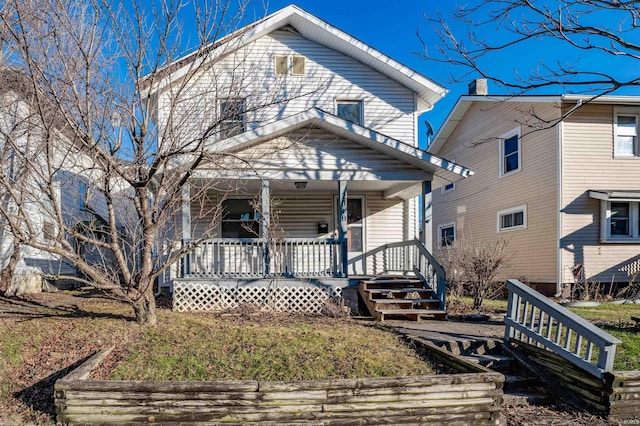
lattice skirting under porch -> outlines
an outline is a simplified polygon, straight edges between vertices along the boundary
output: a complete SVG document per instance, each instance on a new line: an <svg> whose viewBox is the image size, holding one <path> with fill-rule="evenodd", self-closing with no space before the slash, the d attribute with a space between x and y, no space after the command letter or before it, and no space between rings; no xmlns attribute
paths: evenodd
<svg viewBox="0 0 640 426"><path fill-rule="evenodd" d="M338 303L341 298L341 287L319 286L302 282L295 284L279 285L275 284L250 286L238 286L201 281L183 281L174 283L173 296L173 310L181 312L190 311L222 311L237 308L244 304L252 304L266 311L320 314L326 302L330 299Z"/></svg>

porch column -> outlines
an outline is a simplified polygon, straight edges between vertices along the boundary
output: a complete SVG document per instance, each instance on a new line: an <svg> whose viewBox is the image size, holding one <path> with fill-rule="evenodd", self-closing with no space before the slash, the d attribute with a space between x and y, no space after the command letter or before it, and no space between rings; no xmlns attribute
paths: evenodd
<svg viewBox="0 0 640 426"><path fill-rule="evenodd" d="M190 213L191 206L190 187L190 183L186 182L182 188L182 239L183 245L188 244L191 238L191 211ZM182 277L186 276L190 271L190 254L186 254L182 262Z"/></svg>
<svg viewBox="0 0 640 426"><path fill-rule="evenodd" d="M264 259L264 273L267 277L270 273L269 233L270 223L270 184L269 180L263 179L261 182L261 214L262 216L260 221L261 227L261 236L264 243L263 253Z"/></svg>
<svg viewBox="0 0 640 426"><path fill-rule="evenodd" d="M432 252L432 230L433 226L432 221L432 181L422 181L422 204L421 208L422 218L422 241L429 252Z"/></svg>
<svg viewBox="0 0 640 426"><path fill-rule="evenodd" d="M338 219L338 236L341 243L341 276L347 276L348 260L348 253L346 241L347 235L347 181L340 180L338 183L338 210L337 215Z"/></svg>

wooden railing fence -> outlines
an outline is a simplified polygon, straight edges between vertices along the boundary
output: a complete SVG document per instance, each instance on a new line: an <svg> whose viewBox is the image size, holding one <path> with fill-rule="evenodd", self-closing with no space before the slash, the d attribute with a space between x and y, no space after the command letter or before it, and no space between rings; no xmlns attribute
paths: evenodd
<svg viewBox="0 0 640 426"><path fill-rule="evenodd" d="M612 371L616 347L621 341L577 315L549 299L515 279L507 279L508 301L507 314L505 318L505 340L508 344L510 339L519 340L532 345L544 347L554 352L573 364L600 378L607 372Z"/></svg>
<svg viewBox="0 0 640 426"><path fill-rule="evenodd" d="M346 242L336 239L288 239L273 241L258 239L210 239L199 244L183 259L182 278L202 278L206 277L219 278L231 277L252 278L261 278L277 276L294 277L346 277Z"/></svg>

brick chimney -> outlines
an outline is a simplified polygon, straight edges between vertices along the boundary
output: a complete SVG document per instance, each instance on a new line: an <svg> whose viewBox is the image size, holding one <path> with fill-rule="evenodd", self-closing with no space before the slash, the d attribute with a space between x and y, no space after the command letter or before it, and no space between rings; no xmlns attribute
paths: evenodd
<svg viewBox="0 0 640 426"><path fill-rule="evenodd" d="M486 79L474 79L468 86L468 95L487 96L488 94L488 85Z"/></svg>

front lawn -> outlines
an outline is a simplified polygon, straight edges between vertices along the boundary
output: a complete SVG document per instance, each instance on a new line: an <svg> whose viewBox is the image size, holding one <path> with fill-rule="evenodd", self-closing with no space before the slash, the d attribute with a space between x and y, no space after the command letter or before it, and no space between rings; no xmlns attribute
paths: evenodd
<svg viewBox="0 0 640 426"><path fill-rule="evenodd" d="M242 313L231 315L192 314L175 313L167 309L158 309L159 326L155 328L140 327L132 321L134 315L127 306L86 293L75 293L73 299L66 293L40 295L29 300L17 301L0 297L0 419L8 424L53 423L53 383L81 361L99 349L115 345L115 350L96 373L96 378L151 380L253 379L285 381L336 378L379 377L430 374L432 369L391 333L347 319Z"/></svg>

